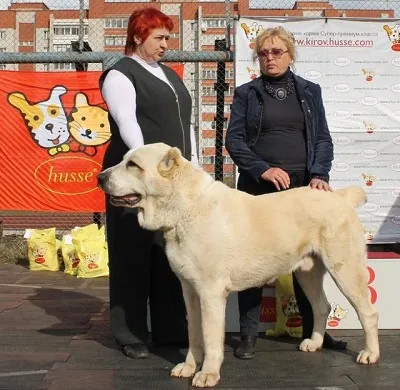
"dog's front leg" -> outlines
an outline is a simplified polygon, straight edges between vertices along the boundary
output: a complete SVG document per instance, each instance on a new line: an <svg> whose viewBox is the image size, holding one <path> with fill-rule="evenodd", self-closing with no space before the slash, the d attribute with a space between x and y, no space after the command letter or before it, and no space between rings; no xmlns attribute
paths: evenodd
<svg viewBox="0 0 400 390"><path fill-rule="evenodd" d="M185 362L179 364L174 367L171 372L171 376L176 377L191 377L195 373L198 366L202 363L203 357L203 344L201 322L201 314L199 297L191 285L184 281L181 281L182 287L187 313L189 340L189 347Z"/></svg>
<svg viewBox="0 0 400 390"><path fill-rule="evenodd" d="M214 386L219 382L220 376L220 370L223 360L224 349L225 321L226 295L224 291L219 290L214 286L203 286L201 292L199 293L201 310L205 359L201 371L197 372L192 381L192 386L199 387L210 387Z"/></svg>

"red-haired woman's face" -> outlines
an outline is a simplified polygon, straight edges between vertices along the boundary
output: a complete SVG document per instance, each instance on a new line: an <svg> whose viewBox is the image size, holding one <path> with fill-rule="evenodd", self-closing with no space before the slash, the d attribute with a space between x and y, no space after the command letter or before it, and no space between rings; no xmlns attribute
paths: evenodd
<svg viewBox="0 0 400 390"><path fill-rule="evenodd" d="M135 53L143 59L148 62L156 62L161 60L165 53L168 47L167 41L169 40L170 35L170 31L165 28L160 28L152 30L147 38L143 42L138 38L134 39L137 40L137 45Z"/></svg>

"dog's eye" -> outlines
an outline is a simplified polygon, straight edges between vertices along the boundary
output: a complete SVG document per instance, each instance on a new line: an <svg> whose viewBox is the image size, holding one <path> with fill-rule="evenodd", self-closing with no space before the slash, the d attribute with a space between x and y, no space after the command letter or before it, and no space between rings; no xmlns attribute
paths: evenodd
<svg viewBox="0 0 400 390"><path fill-rule="evenodd" d="M130 168L134 168L139 166L134 162L130 160L130 161L127 162L127 167Z"/></svg>

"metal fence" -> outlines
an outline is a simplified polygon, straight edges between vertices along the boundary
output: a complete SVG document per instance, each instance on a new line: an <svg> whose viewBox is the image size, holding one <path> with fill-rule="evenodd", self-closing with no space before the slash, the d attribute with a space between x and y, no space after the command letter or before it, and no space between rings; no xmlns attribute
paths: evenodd
<svg viewBox="0 0 400 390"><path fill-rule="evenodd" d="M49 0L44 2L0 0L0 70L41 71L99 71L109 66L118 59L123 51L128 17L135 9L150 6L160 9L174 20L166 61L185 63L184 81L193 98L192 123L196 130L200 162L206 171L231 186L235 183L235 166L224 148L224 137L228 122L234 87L234 19L242 16L309 17L394 18L400 16L400 3L396 1L356 0L308 1L282 0L225 0L220 1L138 0L125 1L107 0ZM18 212L3 210L0 214L3 224L3 233L17 233L26 228L55 226L61 231L83 224L91 222L94 217L101 222L102 216L94 215L34 213Z"/></svg>

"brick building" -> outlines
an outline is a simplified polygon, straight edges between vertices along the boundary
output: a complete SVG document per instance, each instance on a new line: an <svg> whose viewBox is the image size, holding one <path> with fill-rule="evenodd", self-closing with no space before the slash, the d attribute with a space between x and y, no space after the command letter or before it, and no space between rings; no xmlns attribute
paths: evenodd
<svg viewBox="0 0 400 390"><path fill-rule="evenodd" d="M5 10L0 10L0 52L67 52L72 50L72 43L81 38L89 44L92 51L101 52L122 52L125 42L125 34L128 18L134 9L150 5L160 9L172 18L175 25L169 44L170 50L195 51L205 51L214 50L214 41L226 37L226 5L224 1L209 2L162 0L143 2L107 2L103 0L89 0L89 8L80 10L72 9L50 9L42 2L14 2ZM206 170L213 174L215 158L215 126L216 94L214 87L216 76L216 63L193 63L185 63L185 82L192 95L194 104L193 117L193 124L198 131L201 162ZM304 16L382 18L394 17L393 10L364 10L350 9L342 10L334 8L329 2L318 2L296 1L292 7L277 9L269 9L251 6L251 0L237 0L230 3L230 15L299 17ZM73 63L60 63L58 64L0 64L0 69L34 71L75 71ZM229 62L226 66L226 81L229 85L226 95L224 111L227 123L234 86L233 64ZM233 169L232 161L224 150L224 174L232 177ZM101 64L89 64L89 70L101 70ZM80 36L80 26L84 29Z"/></svg>

